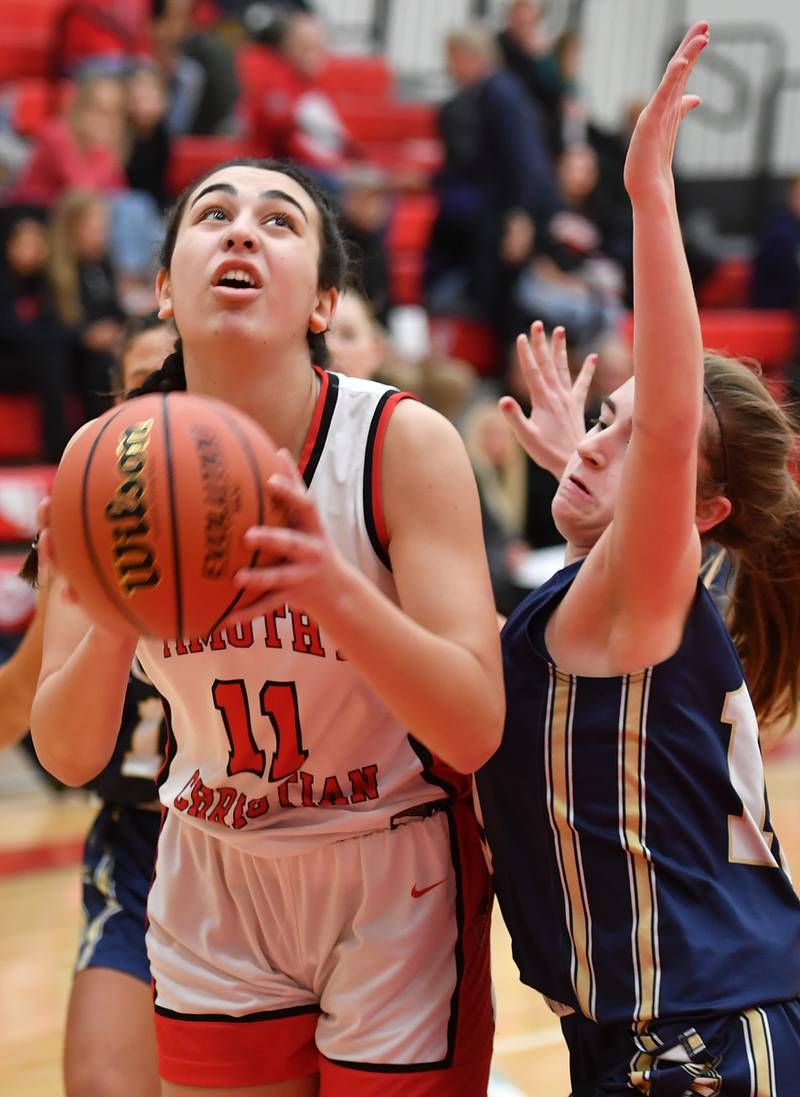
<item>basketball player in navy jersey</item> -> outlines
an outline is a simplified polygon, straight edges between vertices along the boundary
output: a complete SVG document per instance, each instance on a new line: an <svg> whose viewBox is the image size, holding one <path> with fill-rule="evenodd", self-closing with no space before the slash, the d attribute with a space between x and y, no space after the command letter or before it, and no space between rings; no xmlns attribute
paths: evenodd
<svg viewBox="0 0 800 1097"><path fill-rule="evenodd" d="M689 74L708 41L708 24L698 23L687 33L633 133L624 174L634 213L635 377L605 399L600 418L566 463L552 509L567 543L567 566L512 613L502 637L508 714L501 748L476 777L499 894L522 980L542 992L560 1015L570 1054L573 1097L621 1097L635 1091L655 1097L795 1097L800 1057L800 908L770 822L756 720L783 725L797 713L800 612L800 496L786 469L792 434L789 423L756 376L737 361L705 354L676 212L671 166L678 125L699 99L683 94ZM703 539L708 536L727 548L735 567L728 630L698 576ZM518 429L535 453L546 431ZM531 338L541 364L541 328Z"/></svg>
<svg viewBox="0 0 800 1097"><path fill-rule="evenodd" d="M68 1011L64 1051L65 1097L160 1097L152 1008L151 979L145 944L145 904L155 861L160 813L155 779L165 757L166 732L160 696L143 677L136 662L127 685L118 736L109 763L87 786L103 801L86 840L83 867L83 901L84 917ZM11 659L0 670L0 748L17 741L28 731L31 705L40 671L47 586L46 578L33 621ZM154 316L129 321L120 350L120 383L124 391L136 386L161 363L174 346L175 329Z"/></svg>

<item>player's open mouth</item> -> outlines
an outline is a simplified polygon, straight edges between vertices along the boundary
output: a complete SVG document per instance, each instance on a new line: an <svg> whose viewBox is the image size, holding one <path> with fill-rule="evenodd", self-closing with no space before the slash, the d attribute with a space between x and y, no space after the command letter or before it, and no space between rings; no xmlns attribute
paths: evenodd
<svg viewBox="0 0 800 1097"><path fill-rule="evenodd" d="M591 496L591 494L584 484L578 478L572 475L567 479L572 483L584 493L588 496Z"/></svg>
<svg viewBox="0 0 800 1097"><path fill-rule="evenodd" d="M249 290L261 288L262 282L257 270L253 267L240 261L228 261L219 267L214 277L213 286L236 290Z"/></svg>

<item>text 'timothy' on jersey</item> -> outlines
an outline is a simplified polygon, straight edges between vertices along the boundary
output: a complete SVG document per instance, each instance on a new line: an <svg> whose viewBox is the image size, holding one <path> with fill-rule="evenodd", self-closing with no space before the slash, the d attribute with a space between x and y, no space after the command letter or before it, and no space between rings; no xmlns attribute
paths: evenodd
<svg viewBox="0 0 800 1097"><path fill-rule="evenodd" d="M712 599L700 583L679 652L658 666L618 678L582 678L563 672L548 660L543 629L580 567L574 563L528 597L509 619L502 637L508 714L501 748L476 777L499 896L523 982L601 1023L633 1022L706 1013L727 1013L762 1003L793 999L800 991L800 904L789 880L769 817L756 719L739 658Z"/></svg>
<svg viewBox="0 0 800 1097"><path fill-rule="evenodd" d="M215 836L261 856L295 854L317 844L387 827L393 815L416 805L466 792L465 779L436 764L423 747L414 741L301 605L282 607L265 616L206 637L169 642L142 640L138 651L148 676L164 698L171 734L160 796L163 804L191 824L213 829ZM394 602L398 601L387 552L380 483L380 462L385 431L394 407L405 395L375 383L320 371L320 394L299 467L328 533L344 556Z"/></svg>

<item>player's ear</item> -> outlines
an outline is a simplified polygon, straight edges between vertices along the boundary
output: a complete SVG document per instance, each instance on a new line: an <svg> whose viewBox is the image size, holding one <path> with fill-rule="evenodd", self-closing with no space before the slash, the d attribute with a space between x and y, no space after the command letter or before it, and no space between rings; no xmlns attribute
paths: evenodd
<svg viewBox="0 0 800 1097"><path fill-rule="evenodd" d="M323 333L329 329L337 305L339 294L336 288L331 287L320 292L313 310L309 318L308 326L310 331L315 334Z"/></svg>
<svg viewBox="0 0 800 1097"><path fill-rule="evenodd" d="M171 285L169 273L166 269L162 268L158 271L156 278L156 294L158 302L158 318L164 320L174 317L171 296Z"/></svg>
<svg viewBox="0 0 800 1097"><path fill-rule="evenodd" d="M699 498L697 502L695 523L699 533L702 535L725 520L730 514L732 507L730 500L723 494L706 499Z"/></svg>

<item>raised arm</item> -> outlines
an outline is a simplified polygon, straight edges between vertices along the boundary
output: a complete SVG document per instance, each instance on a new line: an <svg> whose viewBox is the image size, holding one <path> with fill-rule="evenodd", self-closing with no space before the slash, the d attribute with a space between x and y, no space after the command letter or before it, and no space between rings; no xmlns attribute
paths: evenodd
<svg viewBox="0 0 800 1097"><path fill-rule="evenodd" d="M382 485L391 564L400 602L399 607L338 554L325 535L312 500L287 459L284 476L270 480L270 491L296 518L295 530L258 528L248 532L248 542L284 559L284 563L243 573L247 585L270 593L254 612L259 613L286 601L303 602L396 717L431 751L459 771L471 772L488 759L500 742L504 709L498 633L482 535L477 489L464 447L454 428L438 414L416 402L403 401L393 413L386 433L382 464Z"/></svg>
<svg viewBox="0 0 800 1097"><path fill-rule="evenodd" d="M701 546L695 523L698 447L703 408L703 351L699 318L685 255L675 200L672 161L679 124L700 99L683 93L694 65L708 41L708 25L701 21L689 30L668 65L659 87L638 119L625 164L625 184L632 202L634 230L634 390L630 437L610 526L595 545L558 614L564 644L586 632L585 605L596 605L594 643L603 642L610 653L614 673L632 669L666 657L678 642L695 591Z"/></svg>

